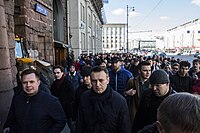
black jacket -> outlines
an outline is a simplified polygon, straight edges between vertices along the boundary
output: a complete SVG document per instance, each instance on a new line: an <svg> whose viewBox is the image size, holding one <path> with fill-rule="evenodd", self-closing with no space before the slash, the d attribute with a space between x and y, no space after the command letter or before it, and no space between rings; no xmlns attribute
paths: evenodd
<svg viewBox="0 0 200 133"><path fill-rule="evenodd" d="M76 133L130 133L131 131L130 121L128 109L126 101L120 94L115 91L114 91L109 87L107 87L106 91L102 94L98 94L91 90L84 92L82 95L80 104L79 109L77 122Z"/></svg>
<svg viewBox="0 0 200 133"><path fill-rule="evenodd" d="M59 80L55 80L51 86L51 94L57 97L58 99L59 97L59 100L63 108L67 118L72 118L73 112L73 107L74 93L74 89L71 82L64 77L61 77L63 78Z"/></svg>
<svg viewBox="0 0 200 133"><path fill-rule="evenodd" d="M146 126L155 122L156 122L157 118L157 110L159 106L166 97L172 94L176 93L171 87L169 91L167 94L167 95L160 97L156 96L151 89L145 91L143 94L142 98L140 102L139 109L137 111L134 122L133 127L133 129L134 133L138 132L140 130Z"/></svg>
<svg viewBox="0 0 200 133"><path fill-rule="evenodd" d="M153 124L146 126L141 130L137 133L159 133L159 132L157 128L156 123L153 123Z"/></svg>
<svg viewBox="0 0 200 133"><path fill-rule="evenodd" d="M73 121L76 121L78 112L79 102L80 104L80 99L82 95L85 91L90 90L84 83L83 85L79 86L76 91L75 96L74 104L73 117Z"/></svg>
<svg viewBox="0 0 200 133"><path fill-rule="evenodd" d="M66 118L63 110L58 99L57 98L46 93L42 91L39 91L36 95L29 97L27 97L25 93L22 93L13 97L12 103L6 123L4 124L4 128L10 127L10 132L8 133L60 133L64 127L66 123Z"/></svg>
<svg viewBox="0 0 200 133"><path fill-rule="evenodd" d="M178 72L174 75L170 76L170 82L174 90L178 92L187 92L191 93L192 92L192 88L193 82L192 77L191 77L188 75L184 77L182 77L178 74L180 73Z"/></svg>

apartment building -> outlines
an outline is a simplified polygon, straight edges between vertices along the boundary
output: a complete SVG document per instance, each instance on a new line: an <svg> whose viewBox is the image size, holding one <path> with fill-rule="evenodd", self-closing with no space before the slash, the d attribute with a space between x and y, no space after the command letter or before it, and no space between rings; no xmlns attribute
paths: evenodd
<svg viewBox="0 0 200 133"><path fill-rule="evenodd" d="M102 32L103 36L102 38L103 40L103 53L108 53L113 52L117 53L121 52L122 53L126 51L126 50L125 34L126 24L121 24L119 23L111 24L112 23L103 25L103 34Z"/></svg>

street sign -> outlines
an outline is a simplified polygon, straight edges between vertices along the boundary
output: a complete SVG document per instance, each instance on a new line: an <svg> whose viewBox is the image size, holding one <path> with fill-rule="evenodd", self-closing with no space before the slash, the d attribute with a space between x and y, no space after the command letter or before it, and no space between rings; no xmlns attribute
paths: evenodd
<svg viewBox="0 0 200 133"><path fill-rule="evenodd" d="M46 16L47 16L48 12L45 8L46 7L44 7L37 3L36 5L35 3L35 8L36 12L37 12Z"/></svg>

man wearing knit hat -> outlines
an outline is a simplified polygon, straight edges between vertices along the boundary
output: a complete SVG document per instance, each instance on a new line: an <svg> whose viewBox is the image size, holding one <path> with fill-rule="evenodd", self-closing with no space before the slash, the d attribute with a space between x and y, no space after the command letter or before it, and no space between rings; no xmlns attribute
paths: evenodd
<svg viewBox="0 0 200 133"><path fill-rule="evenodd" d="M150 89L144 91L139 107L139 108L136 114L134 122L133 127L134 132L138 132L140 130L144 127L155 122L156 122L157 109L164 99L168 96L174 93L176 93L170 86L170 82L168 74L163 70L160 69L153 72L150 77Z"/></svg>

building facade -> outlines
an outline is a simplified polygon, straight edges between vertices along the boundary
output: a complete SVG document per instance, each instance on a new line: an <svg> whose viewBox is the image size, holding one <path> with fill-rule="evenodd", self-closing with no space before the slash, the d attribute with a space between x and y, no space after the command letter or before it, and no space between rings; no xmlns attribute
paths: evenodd
<svg viewBox="0 0 200 133"><path fill-rule="evenodd" d="M198 51L200 51L200 19L196 19L178 26L167 30L167 32L165 36L165 45L166 49L177 49L177 51L180 51L184 53L192 53Z"/></svg>
<svg viewBox="0 0 200 133"><path fill-rule="evenodd" d="M115 23L117 24L107 24L103 25L103 34L102 32L103 36L102 38L103 40L103 53L118 52L123 53L127 50L126 49L125 34L126 24L119 24Z"/></svg>
<svg viewBox="0 0 200 133"><path fill-rule="evenodd" d="M75 1L70 1L69 4L70 5L69 10L69 30L71 49L73 50L76 57L74 58L76 58L81 54L92 54L101 53L102 51L102 24L106 22L103 19L103 13L102 15L103 4L102 0L77 0Z"/></svg>

